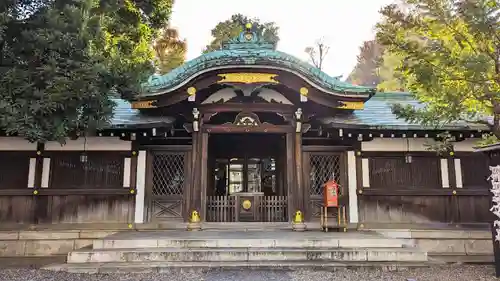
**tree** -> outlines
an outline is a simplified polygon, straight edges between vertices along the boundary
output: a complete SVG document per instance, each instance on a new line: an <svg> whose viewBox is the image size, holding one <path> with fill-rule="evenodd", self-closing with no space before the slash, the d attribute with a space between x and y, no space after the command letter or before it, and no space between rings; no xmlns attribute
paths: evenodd
<svg viewBox="0 0 500 281"><path fill-rule="evenodd" d="M328 54L330 48L324 41L324 39L319 39L315 42L315 46L310 46L305 48L305 52L309 55L309 58L312 64L317 68L321 70L322 70L324 60Z"/></svg>
<svg viewBox="0 0 500 281"><path fill-rule="evenodd" d="M186 41L179 39L179 35L177 30L172 28L167 28L162 31L161 36L155 41L154 46L155 53L157 61L157 68L159 73L164 74L169 72L173 69L183 64L186 58L187 46Z"/></svg>
<svg viewBox="0 0 500 281"><path fill-rule="evenodd" d="M56 140L62 142L70 135L84 134L107 124L112 114L113 104L109 97L115 95L130 98L138 91L140 84L152 71L151 61L152 55L151 41L157 27L164 26L170 13L171 1L129 1L127 5L122 5L115 1L67 0L44 1L40 0L29 0L23 1L7 0L0 3L0 129L8 134L21 136L31 141L47 141Z"/></svg>
<svg viewBox="0 0 500 281"><path fill-rule="evenodd" d="M401 57L403 62L400 72L406 87L417 99L426 103L425 109L418 109L408 106L395 105L392 110L400 117L420 124L437 126L454 121L463 120L488 124L492 133L492 139L500 139L500 30L499 26L500 6L496 0L406 0L407 10L403 11L395 5L389 5L380 10L384 20L377 25L377 39L390 53ZM493 116L493 123L485 122L485 116Z"/></svg>
<svg viewBox="0 0 500 281"><path fill-rule="evenodd" d="M354 69L351 73L347 79L347 81L358 85L369 86L374 86L380 83L379 70L382 60L383 51L384 51L382 46L374 40L364 41L360 48L360 52L357 58L357 63Z"/></svg>
<svg viewBox="0 0 500 281"><path fill-rule="evenodd" d="M255 18L253 19L247 17L240 14L235 14L229 19L223 22L219 22L211 32L213 39L209 45L208 44L203 52L205 53L221 49L223 44L227 42L231 39L238 36L243 31L243 27L248 23L251 23L255 32L265 40L272 43L276 46L279 40L279 34L278 36L279 27L276 26L274 22L260 23L260 20Z"/></svg>
<svg viewBox="0 0 500 281"><path fill-rule="evenodd" d="M381 64L378 69L378 75L379 83L377 87L379 91L385 92L398 91L405 91L404 86L405 83L400 71L403 65L403 59L400 55L386 51L382 55L381 60Z"/></svg>

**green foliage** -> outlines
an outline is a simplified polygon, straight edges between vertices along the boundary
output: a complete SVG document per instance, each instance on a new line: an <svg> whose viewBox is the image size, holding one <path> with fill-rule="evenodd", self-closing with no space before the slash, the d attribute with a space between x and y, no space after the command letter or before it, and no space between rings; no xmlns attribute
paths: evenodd
<svg viewBox="0 0 500 281"><path fill-rule="evenodd" d="M185 60L187 49L187 45L185 40L180 40L177 30L170 28L166 28L162 33L160 37L155 41L154 46L155 53L157 61L156 65L159 73L164 74L169 72L173 69L183 64Z"/></svg>
<svg viewBox="0 0 500 281"><path fill-rule="evenodd" d="M246 23L252 23L253 27L257 34L263 38L267 41L273 43L277 45L279 38L278 34L279 28L273 22L261 23L259 19L252 19L247 17L240 14L235 14L229 19L223 22L219 22L211 32L213 37L212 43L208 44L203 52L203 53L207 53L215 50L219 50L222 48L222 44L227 42L231 39L238 36L242 32L244 27Z"/></svg>
<svg viewBox="0 0 500 281"><path fill-rule="evenodd" d="M404 78L401 74L401 70L403 66L403 58L398 54L385 51L382 56L381 60L381 64L379 68L379 83L377 87L380 91L384 92L399 91L404 91Z"/></svg>
<svg viewBox="0 0 500 281"><path fill-rule="evenodd" d="M62 143L68 136L76 134L86 134L107 124L112 114L113 103L109 98L111 94L129 98L133 96L139 88L139 83L152 73L151 59L153 55L151 44L156 28L164 26L168 19L172 4L172 0L130 1L121 2L112 0L56 0L52 1L32 0L17 1L13 0L4 0L0 6L0 130L12 135L19 135L31 141L47 141L56 140Z"/></svg>
<svg viewBox="0 0 500 281"><path fill-rule="evenodd" d="M427 104L424 109L395 105L393 111L399 116L415 123L439 126L445 123L461 120L486 123L485 116L494 116L493 124L489 123L492 132L498 139L500 135L500 30L499 26L500 6L496 0L406 0L404 4L407 9L403 10L396 5L390 5L382 8L383 21L377 25L377 39L388 51L392 55L402 58L401 68L396 70L405 83L405 87L419 100Z"/></svg>
<svg viewBox="0 0 500 281"><path fill-rule="evenodd" d="M357 85L368 86L373 87L380 83L379 70L382 61L383 47L374 40L372 40L363 42L363 44L360 48L360 52L357 58L357 63L354 69L351 73L347 79L348 82L353 83Z"/></svg>

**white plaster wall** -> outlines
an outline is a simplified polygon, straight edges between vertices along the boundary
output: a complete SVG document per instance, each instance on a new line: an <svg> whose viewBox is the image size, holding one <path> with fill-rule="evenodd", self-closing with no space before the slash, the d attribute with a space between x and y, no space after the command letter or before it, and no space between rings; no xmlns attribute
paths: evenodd
<svg viewBox="0 0 500 281"><path fill-rule="evenodd" d="M426 144L431 144L436 142L430 138L374 138L372 141L362 142L362 151L393 151L397 152L416 151L429 151L425 145ZM474 148L477 144L477 139L466 139L466 140L459 142L454 143L454 151L461 152L473 152Z"/></svg>
<svg viewBox="0 0 500 281"><path fill-rule="evenodd" d="M22 138L18 137L0 137L0 151L36 151L37 145L37 143L32 143Z"/></svg>
<svg viewBox="0 0 500 281"><path fill-rule="evenodd" d="M127 141L121 140L117 137L87 137L85 142L85 138L80 138L76 140L67 140L66 144L62 145L57 142L49 142L45 144L45 150L48 151L84 151L82 150L91 151L130 151L132 147L131 141Z"/></svg>
<svg viewBox="0 0 500 281"><path fill-rule="evenodd" d="M416 151L429 151L425 145L426 144L431 144L436 142L432 139L428 139L416 138L415 139L409 138L405 139L397 138L374 138L372 141L362 142L362 151L393 151L397 152Z"/></svg>

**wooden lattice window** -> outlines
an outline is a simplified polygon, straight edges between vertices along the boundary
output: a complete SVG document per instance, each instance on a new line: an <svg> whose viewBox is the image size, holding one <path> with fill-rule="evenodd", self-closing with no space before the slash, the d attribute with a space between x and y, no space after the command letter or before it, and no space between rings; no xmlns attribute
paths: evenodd
<svg viewBox="0 0 500 281"><path fill-rule="evenodd" d="M185 153L181 152L179 153L173 152L155 153L153 160L153 186L152 190L154 195L159 196L178 195L182 195L184 190L185 172Z"/></svg>
<svg viewBox="0 0 500 281"><path fill-rule="evenodd" d="M26 153L20 152L0 152L0 189L20 189L27 188L28 180L29 169L29 165L30 157Z"/></svg>
<svg viewBox="0 0 500 281"><path fill-rule="evenodd" d="M370 185L373 188L410 189L440 188L442 187L440 171L440 157L435 157L413 156L410 159L402 155L400 156L389 156L373 157L369 158L370 178Z"/></svg>
<svg viewBox="0 0 500 281"><path fill-rule="evenodd" d="M50 187L57 189L106 189L123 188L124 155L118 152L87 152L83 158L80 153L72 152L62 152L50 156L51 164Z"/></svg>
<svg viewBox="0 0 500 281"><path fill-rule="evenodd" d="M462 171L462 180L464 188L489 188L490 184L487 180L490 174L489 165L489 159L486 155L477 153L464 156L460 157L461 161L460 160Z"/></svg>
<svg viewBox="0 0 500 281"><path fill-rule="evenodd" d="M310 195L322 195L323 193L325 183L330 180L335 179L337 183L340 183L340 156L331 154L310 154L310 173L309 177L310 183Z"/></svg>

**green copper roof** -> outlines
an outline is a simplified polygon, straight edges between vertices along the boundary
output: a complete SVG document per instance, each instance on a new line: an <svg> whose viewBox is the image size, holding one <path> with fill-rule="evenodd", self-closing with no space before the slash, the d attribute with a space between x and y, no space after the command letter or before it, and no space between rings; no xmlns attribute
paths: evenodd
<svg viewBox="0 0 500 281"><path fill-rule="evenodd" d="M489 130L486 125L465 122L463 121L451 123L438 128L423 126L419 124L410 123L402 119L398 119L396 115L392 113L392 104L412 105L417 108L421 108L425 105L414 99L410 93L401 93L378 93L365 103L365 108L362 110L355 110L351 115L342 115L329 117L322 120L326 123L340 128L344 126L350 126L373 129L404 130L432 130L436 129L447 130Z"/></svg>
<svg viewBox="0 0 500 281"><path fill-rule="evenodd" d="M414 124L407 122L403 119L398 119L392 112L391 105L397 103L405 105L408 104L418 107L424 106L414 99L410 94L404 93L378 93L366 102L364 110L354 110L352 114L343 114L326 118L324 121L332 126L340 128L353 128L381 130L433 130L436 128L424 127L418 124ZM114 100L117 104L112 121L112 128L117 128L160 127L169 125L175 118L165 116L149 116L142 114L138 109L132 109L129 102L121 100ZM487 126L462 122L457 122L440 128L444 130L462 130L467 131L488 130Z"/></svg>
<svg viewBox="0 0 500 281"><path fill-rule="evenodd" d="M354 85L340 81L338 77L331 77L317 68L291 55L275 50L273 43L265 41L255 33L247 30L242 32L238 37L233 39L223 46L222 50L215 51L204 54L192 60L185 63L179 67L164 75L154 75L149 78L148 82L143 84L143 95L152 95L165 93L174 90L198 75L209 70L233 67L238 67L275 68L287 70L305 77L313 83L324 89L325 91L354 94L374 94L375 88Z"/></svg>

